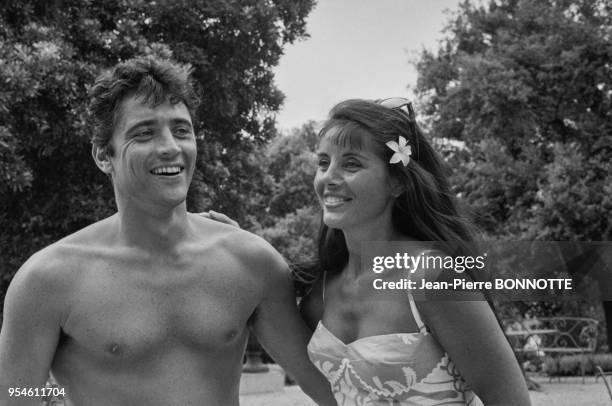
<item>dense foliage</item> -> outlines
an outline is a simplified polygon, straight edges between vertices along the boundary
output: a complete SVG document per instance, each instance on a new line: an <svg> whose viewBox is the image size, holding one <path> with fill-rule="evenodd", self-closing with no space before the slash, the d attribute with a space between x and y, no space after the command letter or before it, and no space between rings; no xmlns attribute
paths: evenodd
<svg viewBox="0 0 612 406"><path fill-rule="evenodd" d="M172 1L126 0L93 1L73 0L44 1L34 0L7 0L0 5L0 182L0 273L5 291L7 281L30 254L57 239L112 213L114 209L110 182L96 169L90 156L89 125L86 112L88 87L101 70L137 55L155 54L191 64L202 91L202 103L196 124L200 154L188 202L189 210L196 211L211 208L227 213L248 228L256 227L267 205L273 184L264 171L264 156L260 146L276 135L273 116L284 98L275 86L272 68L277 64L285 45L306 36L305 19L313 6L313 0L180 0Z"/></svg>
<svg viewBox="0 0 612 406"><path fill-rule="evenodd" d="M453 16L437 52L424 51L418 61L420 106L427 119L431 134L445 141L447 158L452 168L452 181L456 191L473 210L476 222L489 237L497 239L533 239L555 241L608 241L612 239L612 62L612 4L603 0L494 0L478 7L465 0ZM591 304L566 303L530 303L524 309L542 315L557 313L591 315L597 314ZM612 307L605 301L608 329L612 333Z"/></svg>
<svg viewBox="0 0 612 406"><path fill-rule="evenodd" d="M608 214L612 208L612 43L612 5L602 0L543 1L504 0L491 2L488 6L476 7L464 2L448 27L448 37L441 44L437 54L425 51L418 62L419 77L418 90L423 97L424 114L433 117L431 132L435 136L464 141L470 153L454 161L454 185L479 215L478 224L490 234L515 238L562 240L611 240L612 222Z"/></svg>
<svg viewBox="0 0 612 406"><path fill-rule="evenodd" d="M266 153L268 165L266 171L272 178L274 186L273 192L268 203L268 221L263 228L256 231L282 253L291 264L301 266L316 259L318 231L321 219L321 211L313 189L313 179L316 169L315 151L317 142L316 124L311 121L287 134L278 136L266 148ZM305 279L304 274L297 279Z"/></svg>

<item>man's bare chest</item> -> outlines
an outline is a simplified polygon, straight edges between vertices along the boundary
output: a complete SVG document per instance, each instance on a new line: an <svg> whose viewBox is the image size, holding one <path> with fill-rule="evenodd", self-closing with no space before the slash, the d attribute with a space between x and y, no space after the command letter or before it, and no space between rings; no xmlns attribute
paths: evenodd
<svg viewBox="0 0 612 406"><path fill-rule="evenodd" d="M129 269L122 267L99 267L87 271L85 277L81 278L70 301L69 311L62 327L70 342L94 357L119 357L126 360L138 360L175 349L193 351L200 354L211 353L241 345L246 333L246 323L259 301L259 287L250 280L247 273L235 268L235 263L224 266L209 261L208 265L193 265L183 266L178 269L163 269L163 265L148 265L148 269L136 266Z"/></svg>

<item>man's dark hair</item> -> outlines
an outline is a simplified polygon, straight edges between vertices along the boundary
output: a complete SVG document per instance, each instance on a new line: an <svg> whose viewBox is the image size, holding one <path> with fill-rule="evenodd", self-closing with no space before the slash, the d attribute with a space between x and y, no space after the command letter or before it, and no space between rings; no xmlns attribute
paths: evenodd
<svg viewBox="0 0 612 406"><path fill-rule="evenodd" d="M101 74L96 80L90 91L91 100L89 108L94 127L91 142L101 148L108 148L121 103L126 97L135 96L141 98L143 102L153 107L157 106L167 101L173 104L183 102L195 121L195 113L200 101L190 76L191 70L188 66L179 64L172 61L148 56L132 59L118 64L113 68ZM112 149L108 149L108 154L113 155Z"/></svg>

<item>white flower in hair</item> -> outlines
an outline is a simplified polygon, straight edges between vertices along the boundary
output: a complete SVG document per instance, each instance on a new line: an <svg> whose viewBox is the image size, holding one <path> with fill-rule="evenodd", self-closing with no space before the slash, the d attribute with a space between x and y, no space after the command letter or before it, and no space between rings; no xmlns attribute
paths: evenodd
<svg viewBox="0 0 612 406"><path fill-rule="evenodd" d="M399 143L394 141L390 141L386 143L389 148L395 152L391 158L389 162L394 163L402 162L404 166L408 165L412 151L411 147L403 136L399 136Z"/></svg>

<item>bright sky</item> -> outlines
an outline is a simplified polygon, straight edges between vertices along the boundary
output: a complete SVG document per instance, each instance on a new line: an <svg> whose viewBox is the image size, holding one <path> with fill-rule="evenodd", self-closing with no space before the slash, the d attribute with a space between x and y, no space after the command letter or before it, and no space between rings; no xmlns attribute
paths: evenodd
<svg viewBox="0 0 612 406"><path fill-rule="evenodd" d="M410 97L412 93L408 88L416 85L416 72L410 62L416 58L423 47L433 50L437 49L437 41L443 37L442 30L449 16L443 10L456 10L459 0L320 0L306 21L310 38L285 47L285 53L275 71L277 85L286 96L284 106L276 118L279 129L287 129L300 126L310 120L324 120L331 106L347 98L362 98L371 99L398 96Z"/></svg>

